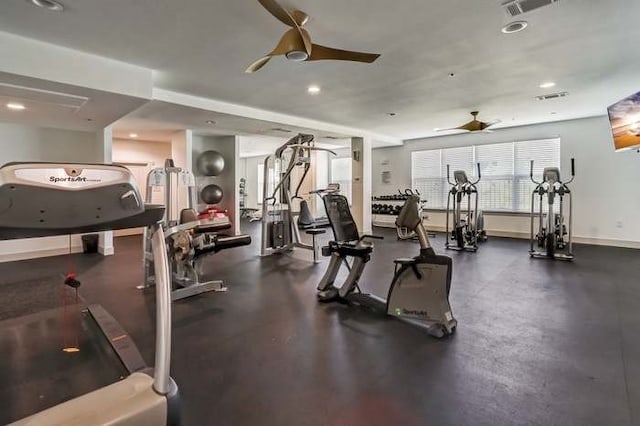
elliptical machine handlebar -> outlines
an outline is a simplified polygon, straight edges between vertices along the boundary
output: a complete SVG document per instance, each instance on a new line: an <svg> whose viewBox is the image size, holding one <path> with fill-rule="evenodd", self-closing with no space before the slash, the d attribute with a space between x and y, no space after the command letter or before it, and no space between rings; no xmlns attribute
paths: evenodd
<svg viewBox="0 0 640 426"><path fill-rule="evenodd" d="M534 164L534 160L530 160L530 177L531 181L537 185L541 185L543 183L538 181L534 180L533 175Z"/></svg>
<svg viewBox="0 0 640 426"><path fill-rule="evenodd" d="M451 182L450 177L450 166L451 165L447 164L447 180L450 185L455 186L455 183Z"/></svg>
<svg viewBox="0 0 640 426"><path fill-rule="evenodd" d="M480 182L481 178L481 171L480 164L479 162L477 163L478 179L476 181L472 182L472 185L475 185Z"/></svg>
<svg viewBox="0 0 640 426"><path fill-rule="evenodd" d="M571 158L571 178L569 181L562 183L565 184L570 184L575 178L575 159L573 158Z"/></svg>
<svg viewBox="0 0 640 426"><path fill-rule="evenodd" d="M569 181L563 182L559 182L560 184L565 185L570 184L575 178L575 158L571 158L571 178ZM534 160L530 160L530 178L532 182L540 186L544 182L539 182L535 180L534 181L533 174Z"/></svg>

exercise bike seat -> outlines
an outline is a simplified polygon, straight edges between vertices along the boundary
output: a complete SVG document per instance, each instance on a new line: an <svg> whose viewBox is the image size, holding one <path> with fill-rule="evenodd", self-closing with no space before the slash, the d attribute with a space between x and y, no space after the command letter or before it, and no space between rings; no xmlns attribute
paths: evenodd
<svg viewBox="0 0 640 426"><path fill-rule="evenodd" d="M336 252L343 256L359 257L364 258L368 257L373 251L373 243L364 241L347 241L343 242L331 241L330 240L328 248L330 253Z"/></svg>

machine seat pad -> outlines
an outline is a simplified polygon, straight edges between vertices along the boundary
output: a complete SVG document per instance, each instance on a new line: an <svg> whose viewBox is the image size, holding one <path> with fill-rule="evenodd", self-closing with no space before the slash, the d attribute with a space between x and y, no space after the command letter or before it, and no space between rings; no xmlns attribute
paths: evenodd
<svg viewBox="0 0 640 426"><path fill-rule="evenodd" d="M338 242L332 241L329 246L331 250L343 256L348 256L366 258L372 253L373 249L373 244L369 242L363 241L358 241Z"/></svg>
<svg viewBox="0 0 640 426"><path fill-rule="evenodd" d="M222 250L241 246L250 245L252 240L250 235L243 234L232 236L220 235L216 235L212 243L200 247L196 247L195 252L195 256L197 257L215 253Z"/></svg>
<svg viewBox="0 0 640 426"><path fill-rule="evenodd" d="M311 235L318 235L326 233L326 230L322 229L309 229L305 231L306 234Z"/></svg>
<svg viewBox="0 0 640 426"><path fill-rule="evenodd" d="M210 224L200 224L196 226L192 229L195 234L212 233L217 233L217 232L231 228L231 223L218 224L212 223Z"/></svg>
<svg viewBox="0 0 640 426"><path fill-rule="evenodd" d="M394 260L394 263L398 265L408 265L412 264L416 262L416 259L414 258L398 258Z"/></svg>

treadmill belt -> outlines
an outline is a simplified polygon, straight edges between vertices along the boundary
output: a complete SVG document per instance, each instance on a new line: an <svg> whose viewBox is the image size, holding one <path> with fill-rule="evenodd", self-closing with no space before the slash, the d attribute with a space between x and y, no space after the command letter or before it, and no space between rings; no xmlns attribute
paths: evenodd
<svg viewBox="0 0 640 426"><path fill-rule="evenodd" d="M83 310L81 323L79 327L77 314L72 316L75 320L67 319L67 326L74 331L67 334L74 337L78 332L79 352L67 353L62 351L63 344L62 333L62 309L54 309L24 317L7 320L0 323L0 399L2 407L0 411L0 424L7 424L118 381L127 376L128 372L90 314ZM73 311L77 306L67 307L68 313ZM70 340L75 345L75 337Z"/></svg>

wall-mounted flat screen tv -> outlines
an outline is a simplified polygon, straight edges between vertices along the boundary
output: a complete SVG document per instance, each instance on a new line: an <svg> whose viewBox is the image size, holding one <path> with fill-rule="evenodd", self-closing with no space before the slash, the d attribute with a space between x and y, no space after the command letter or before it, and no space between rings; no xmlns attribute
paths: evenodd
<svg viewBox="0 0 640 426"><path fill-rule="evenodd" d="M640 91L612 105L608 109L608 113L613 134L615 149L619 150L636 149L640 148Z"/></svg>

